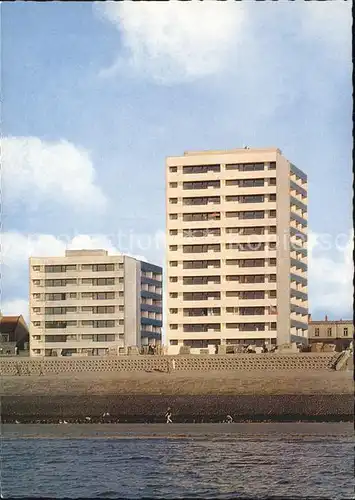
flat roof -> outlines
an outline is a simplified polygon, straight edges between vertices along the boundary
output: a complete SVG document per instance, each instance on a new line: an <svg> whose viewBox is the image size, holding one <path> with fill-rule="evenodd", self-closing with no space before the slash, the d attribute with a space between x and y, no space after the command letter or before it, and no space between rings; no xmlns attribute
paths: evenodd
<svg viewBox="0 0 355 500"><path fill-rule="evenodd" d="M184 152L184 156L198 155L207 154L226 154L245 153L249 151L252 153L253 152L277 152L281 154L282 154L280 149L275 147L263 148L253 148L246 146L245 147L225 150L210 150L190 151L186 151Z"/></svg>

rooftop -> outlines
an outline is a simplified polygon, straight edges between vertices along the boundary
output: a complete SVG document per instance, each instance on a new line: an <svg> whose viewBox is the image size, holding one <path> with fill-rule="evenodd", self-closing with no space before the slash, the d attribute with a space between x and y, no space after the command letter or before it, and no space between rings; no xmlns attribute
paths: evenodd
<svg viewBox="0 0 355 500"><path fill-rule="evenodd" d="M249 146L245 146L242 148L238 148L227 150L213 150L191 151L186 151L184 152L184 156L198 155L207 154L211 155L216 154L231 154L242 153L244 154L249 151L250 153L261 152L275 152L281 154L282 154L281 150L275 147L267 148L250 148Z"/></svg>

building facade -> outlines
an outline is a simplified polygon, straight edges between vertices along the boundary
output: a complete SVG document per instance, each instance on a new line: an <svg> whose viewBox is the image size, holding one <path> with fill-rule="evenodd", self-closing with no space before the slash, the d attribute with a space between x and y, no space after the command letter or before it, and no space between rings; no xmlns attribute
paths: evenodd
<svg viewBox="0 0 355 500"><path fill-rule="evenodd" d="M2 316L0 313L0 356L28 355L29 332L28 327L22 315L16 316Z"/></svg>
<svg viewBox="0 0 355 500"><path fill-rule="evenodd" d="M337 352L348 348L353 340L354 334L354 323L350 320L329 320L326 315L324 320L313 320L310 316L309 321L309 329L308 331L310 344L318 343L329 344L335 344Z"/></svg>
<svg viewBox="0 0 355 500"><path fill-rule="evenodd" d="M124 354L128 346L139 346L150 343L160 343L162 324L162 268L124 255L110 255L104 250L68 250L63 257L30 258L30 356L89 355Z"/></svg>
<svg viewBox="0 0 355 500"><path fill-rule="evenodd" d="M231 343L263 344L281 344L293 341L306 343L308 324L307 262L307 176L284 157L279 149L242 149L225 151L187 152L182 156L166 158L167 306L166 331L169 353L177 352L184 344L196 349Z"/></svg>

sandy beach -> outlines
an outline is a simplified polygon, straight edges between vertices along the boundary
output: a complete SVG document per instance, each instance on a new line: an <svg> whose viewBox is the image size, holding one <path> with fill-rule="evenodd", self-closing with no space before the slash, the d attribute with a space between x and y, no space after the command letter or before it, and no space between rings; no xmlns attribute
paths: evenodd
<svg viewBox="0 0 355 500"><path fill-rule="evenodd" d="M149 373L144 372L86 373L66 373L40 376L36 375L26 376L1 376L0 390L2 395L90 395L140 394L145 395L194 395L213 394L217 395L292 394L353 394L353 388L352 371L334 371L330 370L314 371L255 371L245 372L239 371L180 372L164 373L155 372Z"/></svg>
<svg viewBox="0 0 355 500"><path fill-rule="evenodd" d="M303 440L307 437L327 437L328 439L353 436L353 425L349 423L313 423L298 422L294 423L236 423L174 424L95 424L91 425L77 424L58 425L50 424L46 425L30 424L26 425L6 424L2 425L2 437L6 439L26 438L61 439L97 438L112 439L206 439L220 438L227 439L249 439L252 435L256 440L259 436L267 434L271 438L285 439L285 437Z"/></svg>

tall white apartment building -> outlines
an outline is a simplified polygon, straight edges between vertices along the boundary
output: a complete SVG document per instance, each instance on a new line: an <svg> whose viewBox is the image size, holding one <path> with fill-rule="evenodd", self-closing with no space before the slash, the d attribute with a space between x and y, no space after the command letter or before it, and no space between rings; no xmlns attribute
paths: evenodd
<svg viewBox="0 0 355 500"><path fill-rule="evenodd" d="M60 257L30 257L30 356L92 355L123 354L128 346L139 346L150 343L160 343L162 324L162 268L124 255L110 255L104 250L70 250Z"/></svg>
<svg viewBox="0 0 355 500"><path fill-rule="evenodd" d="M307 176L284 157L278 148L256 149L243 148L225 151L186 152L183 156L168 157L166 161L167 279L167 303L166 334L170 353L178 352L182 345L188 345L198 353L200 348L222 344L281 344L293 341L306 343L308 324L307 266Z"/></svg>

